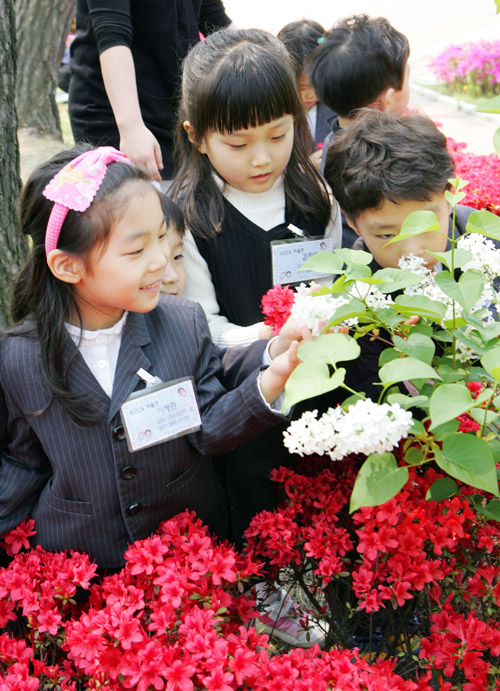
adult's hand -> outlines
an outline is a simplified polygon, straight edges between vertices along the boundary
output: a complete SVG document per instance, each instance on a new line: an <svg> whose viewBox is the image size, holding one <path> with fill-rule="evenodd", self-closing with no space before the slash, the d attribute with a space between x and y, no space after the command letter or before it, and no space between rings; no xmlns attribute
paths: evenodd
<svg viewBox="0 0 500 691"><path fill-rule="evenodd" d="M145 172L151 179L161 181L159 170L163 167L160 147L157 140L144 123L141 112L137 91L135 69L132 53L127 46L117 45L102 52L100 56L101 69L104 83L120 135L120 149L131 159L134 164Z"/></svg>
<svg viewBox="0 0 500 691"><path fill-rule="evenodd" d="M162 156L160 146L156 138L143 123L135 128L126 129L122 127L120 142L120 149L124 154L128 156L134 165L145 172L151 180L161 181L161 176L159 171L163 168Z"/></svg>

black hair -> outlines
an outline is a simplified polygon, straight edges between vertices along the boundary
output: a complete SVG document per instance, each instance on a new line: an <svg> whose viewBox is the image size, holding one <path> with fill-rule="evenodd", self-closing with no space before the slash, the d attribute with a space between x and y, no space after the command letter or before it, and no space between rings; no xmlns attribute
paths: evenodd
<svg viewBox="0 0 500 691"><path fill-rule="evenodd" d="M320 100L342 117L352 118L356 110L373 104L384 91L391 87L400 91L403 86L407 61L409 56L409 42L405 35L398 31L383 17L371 18L363 14L343 19L334 26L312 56L309 68L310 80Z"/></svg>
<svg viewBox="0 0 500 691"><path fill-rule="evenodd" d="M181 209L178 204L177 204L164 193L160 193L160 202L162 211L167 227L173 225L181 238L185 236L185 223L184 216Z"/></svg>
<svg viewBox="0 0 500 691"><path fill-rule="evenodd" d="M53 204L41 194L49 182L64 166L83 152L91 150L92 146L84 144L73 149L61 152L35 170L30 176L22 190L20 204L20 219L22 232L31 238L32 246L26 261L19 273L14 286L12 308L14 320L25 324L13 328L7 335L15 336L35 331L39 340L42 368L53 400L57 399L72 419L77 423L86 424L97 422L96 414L88 404L86 395L70 391L69 383L69 370L73 358L65 364L63 356L65 342L69 336L64 323L70 314L75 314L82 325L81 315L74 293L72 284L57 279L48 267L45 250L45 232ZM90 207L83 213L69 210L62 226L57 246L67 254L82 257L87 264L91 251L95 248L106 246L114 216L123 206L126 199L119 192L125 184L132 181L148 181L147 175L125 162L116 161L108 164L104 178Z"/></svg>
<svg viewBox="0 0 500 691"><path fill-rule="evenodd" d="M277 37L282 41L290 55L292 56L297 78L304 72L307 65L312 54L324 38L326 33L324 28L317 22L312 20L304 19L302 20L289 23L278 32Z"/></svg>
<svg viewBox="0 0 500 691"><path fill-rule="evenodd" d="M284 174L284 182L288 205L293 205L305 215L318 220L326 226L330 218L331 206L325 183L310 161L303 144L307 138L308 126L299 96L290 57L280 40L268 33L257 29L241 30L226 30L213 33L190 50L183 64L182 91L175 139L179 168L170 193L174 198L181 199L187 225L194 233L203 237L213 237L220 229L224 213L223 196L213 177L214 170L207 156L200 153L198 148L206 134L212 132L223 133L260 126L289 114L294 117L294 143L291 156ZM184 120L191 123L191 142L183 126Z"/></svg>
<svg viewBox="0 0 500 691"><path fill-rule="evenodd" d="M408 201L428 201L434 195L443 193L449 186L449 180L454 174L454 160L447 148L447 139L429 118L418 115L403 116L365 109L349 126L340 132L327 152L325 170L325 177L346 216L353 218L368 209L380 208L385 200L396 204Z"/></svg>

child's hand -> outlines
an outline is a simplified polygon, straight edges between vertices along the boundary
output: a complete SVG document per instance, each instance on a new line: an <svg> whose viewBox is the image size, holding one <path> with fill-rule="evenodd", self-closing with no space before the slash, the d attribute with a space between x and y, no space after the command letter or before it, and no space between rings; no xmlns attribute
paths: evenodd
<svg viewBox="0 0 500 691"><path fill-rule="evenodd" d="M260 382L262 394L268 403L272 403L283 390L287 381L289 376L300 362L298 355L299 342L295 340L290 343L288 349L275 358L267 369L262 372Z"/></svg>
<svg viewBox="0 0 500 691"><path fill-rule="evenodd" d="M287 351L293 341L303 342L313 338L312 334L306 325L299 325L291 316L285 323L281 329L279 334L271 343L269 347L269 354L272 360Z"/></svg>
<svg viewBox="0 0 500 691"><path fill-rule="evenodd" d="M263 339L267 340L273 337L273 329L271 326L267 325L262 322L259 328L259 334L258 338L259 340Z"/></svg>

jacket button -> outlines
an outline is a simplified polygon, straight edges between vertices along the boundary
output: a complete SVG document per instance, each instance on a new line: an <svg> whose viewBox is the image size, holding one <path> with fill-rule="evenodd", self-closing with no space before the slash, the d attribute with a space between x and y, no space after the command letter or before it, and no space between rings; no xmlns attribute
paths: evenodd
<svg viewBox="0 0 500 691"><path fill-rule="evenodd" d="M113 438L117 441L121 441L125 440L125 434L124 429L122 425L118 425L120 426L115 427L112 433Z"/></svg>
<svg viewBox="0 0 500 691"><path fill-rule="evenodd" d="M121 473L121 477L125 480L130 480L134 478L136 474L136 469L135 467L131 465L127 465L122 468Z"/></svg>
<svg viewBox="0 0 500 691"><path fill-rule="evenodd" d="M131 517L132 516L136 514L141 510L142 506L139 502L134 504L130 505L128 509L128 513Z"/></svg>

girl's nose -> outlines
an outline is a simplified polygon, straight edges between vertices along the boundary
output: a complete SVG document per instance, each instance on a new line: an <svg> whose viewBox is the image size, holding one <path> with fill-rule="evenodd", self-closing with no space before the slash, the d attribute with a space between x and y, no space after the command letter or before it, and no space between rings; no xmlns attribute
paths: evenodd
<svg viewBox="0 0 500 691"><path fill-rule="evenodd" d="M270 164L271 158L267 146L262 145L254 147L252 151L252 165L256 167L260 167Z"/></svg>
<svg viewBox="0 0 500 691"><path fill-rule="evenodd" d="M169 262L168 258L162 250L158 247L151 259L150 263L149 272L155 272L160 270L164 270Z"/></svg>

